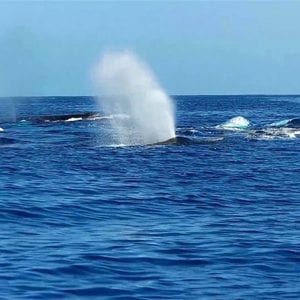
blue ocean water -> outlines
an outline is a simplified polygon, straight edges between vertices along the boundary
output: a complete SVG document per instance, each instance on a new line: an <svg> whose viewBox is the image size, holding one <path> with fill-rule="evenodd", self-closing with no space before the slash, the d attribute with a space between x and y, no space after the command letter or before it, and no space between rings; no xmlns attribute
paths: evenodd
<svg viewBox="0 0 300 300"><path fill-rule="evenodd" d="M300 116L300 96L176 96L177 118L177 134L207 142L184 145L172 145L117 147L109 142L109 116L90 117L81 120L78 114L99 111L92 97L57 97L0 99L0 148L0 299L252 299L300 299L300 138L279 135L260 135L261 131L255 132L253 128L263 128L268 124ZM215 127L235 116L243 116L251 121L251 131L220 130ZM63 119L54 117L62 115L69 115Z"/></svg>

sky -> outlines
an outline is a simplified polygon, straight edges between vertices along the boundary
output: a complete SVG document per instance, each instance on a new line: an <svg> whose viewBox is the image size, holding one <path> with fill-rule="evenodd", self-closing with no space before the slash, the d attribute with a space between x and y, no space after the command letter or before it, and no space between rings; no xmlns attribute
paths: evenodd
<svg viewBox="0 0 300 300"><path fill-rule="evenodd" d="M153 70L164 89L171 94L300 94L300 1L125 1L0 1L0 96L89 95L93 94L91 71L103 52L113 50L132 50L144 60Z"/></svg>

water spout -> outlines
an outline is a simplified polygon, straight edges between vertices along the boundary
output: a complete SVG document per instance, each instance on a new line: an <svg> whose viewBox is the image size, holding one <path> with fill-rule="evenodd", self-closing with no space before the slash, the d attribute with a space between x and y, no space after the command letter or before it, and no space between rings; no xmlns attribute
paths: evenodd
<svg viewBox="0 0 300 300"><path fill-rule="evenodd" d="M164 141L175 137L175 117L174 106L172 100L164 91L160 86L150 68L134 54L128 51L122 52L114 52L106 53L101 59L96 68L95 75L95 82L97 86L97 92L106 96L99 97L98 100L100 106L107 115L123 115L127 118L112 118L111 123L117 138L117 142L124 145L142 145L155 143Z"/></svg>

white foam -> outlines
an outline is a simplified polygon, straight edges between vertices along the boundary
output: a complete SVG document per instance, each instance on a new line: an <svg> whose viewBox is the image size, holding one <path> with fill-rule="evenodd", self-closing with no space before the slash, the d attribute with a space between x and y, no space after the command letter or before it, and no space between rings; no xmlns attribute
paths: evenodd
<svg viewBox="0 0 300 300"><path fill-rule="evenodd" d="M215 127L220 129L236 130L242 130L248 128L250 124L250 121L245 118L241 116L237 116L232 118L226 122L220 125L219 125Z"/></svg>
<svg viewBox="0 0 300 300"><path fill-rule="evenodd" d="M66 120L65 121L65 122L69 122L82 121L83 120L82 117L77 117L79 118L73 117L71 118L70 118Z"/></svg>
<svg viewBox="0 0 300 300"><path fill-rule="evenodd" d="M4 130L4 129L0 127L0 132L3 132Z"/></svg>
<svg viewBox="0 0 300 300"><path fill-rule="evenodd" d="M282 128L282 134L286 135L287 137L295 139L295 137L296 139L300 131L298 131L292 128Z"/></svg>

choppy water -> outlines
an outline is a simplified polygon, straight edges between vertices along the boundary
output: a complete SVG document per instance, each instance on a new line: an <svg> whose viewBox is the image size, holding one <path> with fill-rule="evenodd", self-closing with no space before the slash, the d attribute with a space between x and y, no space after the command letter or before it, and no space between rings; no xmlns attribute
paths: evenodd
<svg viewBox="0 0 300 300"><path fill-rule="evenodd" d="M55 116L98 111L93 99L86 97L59 97L14 99L14 106L9 100L1 99L0 148L0 299L264 299L300 299L300 138L259 136L247 132L215 129L215 126L235 116L243 116L250 120L253 128L261 128L268 124L300 116L300 96L179 96L175 98L177 106L177 134L210 141L198 144L133 147L112 147L113 142L110 138L109 118L98 115L86 120L67 118L63 121L35 118L39 116Z"/></svg>

